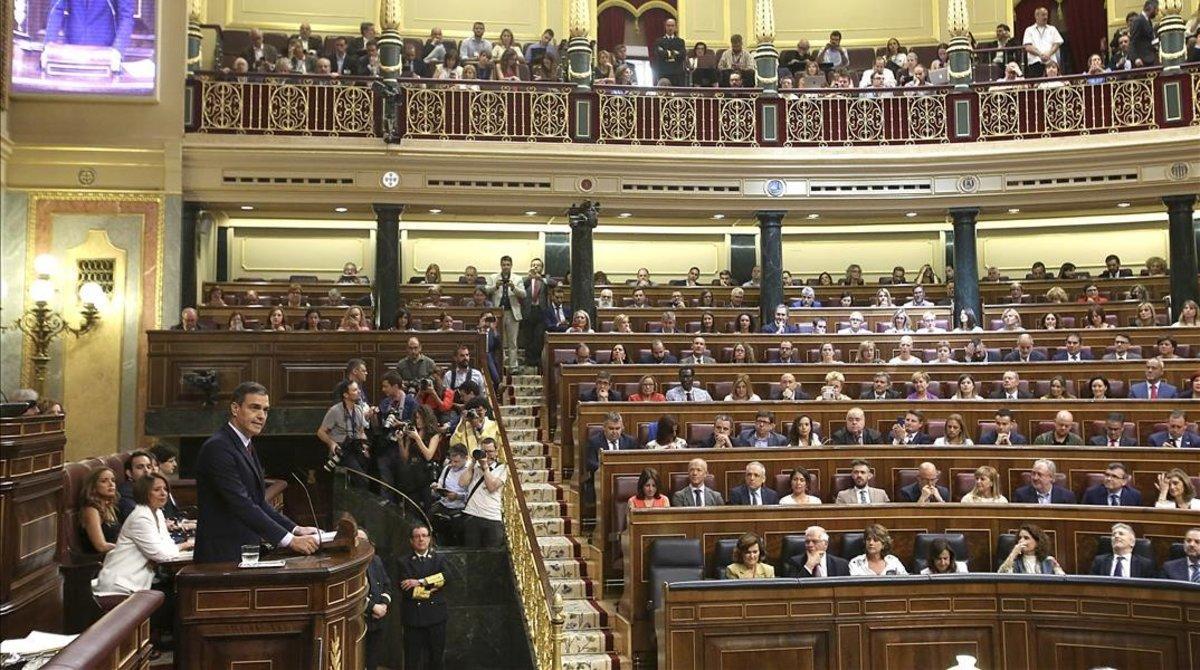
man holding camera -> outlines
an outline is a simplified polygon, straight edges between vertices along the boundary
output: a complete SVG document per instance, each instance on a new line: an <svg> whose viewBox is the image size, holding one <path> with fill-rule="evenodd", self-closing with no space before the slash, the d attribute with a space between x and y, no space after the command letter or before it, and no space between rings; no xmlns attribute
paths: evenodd
<svg viewBox="0 0 1200 670"><path fill-rule="evenodd" d="M436 371L436 364L432 359L422 353L422 345L418 338L414 336L408 339L407 344L408 355L398 362L395 370L404 381L409 383L432 376Z"/></svg>
<svg viewBox="0 0 1200 670"><path fill-rule="evenodd" d="M364 472L366 460L369 456L366 433L367 419L363 407L359 402L359 389L357 381L343 380L336 388L341 401L330 407L317 431L317 437L328 446L329 458L325 467L331 473L339 464L347 468Z"/></svg>
<svg viewBox="0 0 1200 670"><path fill-rule="evenodd" d="M482 407L474 407L464 410L462 417L450 438L450 445L462 444L471 452L480 447L485 439L498 440L499 436L498 424L493 420L489 418Z"/></svg>
<svg viewBox="0 0 1200 670"><path fill-rule="evenodd" d="M501 519L501 490L508 476L507 466L497 460L498 450L496 440L490 436L479 441L480 446L472 451L466 468L460 476L459 483L467 489L463 527L464 543L467 548L490 548L503 547L505 540L504 529Z"/></svg>
<svg viewBox="0 0 1200 670"><path fill-rule="evenodd" d="M468 451L462 444L450 445L447 451L447 461L439 475L430 485L433 501L429 508L429 514L443 545L452 546L462 544L462 514L465 506L468 489L460 483L460 478L466 469L468 458Z"/></svg>
<svg viewBox="0 0 1200 670"><path fill-rule="evenodd" d="M501 309L501 323L505 365L511 368L517 368L520 364L518 356L518 334L523 308L523 302L527 294L521 282L514 282L512 278L513 259L506 254L500 260L501 272L488 278L486 289L491 296L494 305Z"/></svg>

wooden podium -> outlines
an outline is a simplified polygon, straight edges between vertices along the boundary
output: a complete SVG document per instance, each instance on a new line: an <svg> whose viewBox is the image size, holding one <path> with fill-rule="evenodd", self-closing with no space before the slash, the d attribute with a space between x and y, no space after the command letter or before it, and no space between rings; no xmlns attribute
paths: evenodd
<svg viewBox="0 0 1200 670"><path fill-rule="evenodd" d="M235 563L190 564L177 574L177 667L182 669L227 670L276 670L283 668L302 670L358 670L363 667L362 639L365 633L364 613L368 588L366 572L375 551L369 542L346 542L340 539L311 557L289 555L283 568L239 569Z"/></svg>

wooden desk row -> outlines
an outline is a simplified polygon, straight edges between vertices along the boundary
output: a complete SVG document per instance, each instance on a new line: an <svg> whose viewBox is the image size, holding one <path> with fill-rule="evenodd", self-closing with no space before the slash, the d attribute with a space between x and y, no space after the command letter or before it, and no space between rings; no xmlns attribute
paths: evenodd
<svg viewBox="0 0 1200 670"><path fill-rule="evenodd" d="M237 306L213 307L203 305L196 308L200 319L214 324L221 330L225 330L232 314L239 313L245 321L255 322L258 328L265 328L269 322L269 315L276 307L259 305L255 306ZM279 307L284 311L286 325L297 329L304 324L306 312L311 308L319 311L323 320L328 321L332 330L337 328L343 316L353 305L328 306L324 305L315 305L311 307ZM364 318L370 323L374 312L372 307L357 306L363 313ZM247 329L254 329L248 323Z"/></svg>
<svg viewBox="0 0 1200 670"><path fill-rule="evenodd" d="M1121 462L1127 467L1132 486L1140 491L1147 506L1157 501L1156 477L1171 468L1182 467L1191 474L1200 475L1200 452L1146 447L1050 447L1036 446L916 447L864 446L860 447L691 449L685 450L640 450L603 452L595 486L598 500L596 526L603 543L605 579L622 578L621 534L626 528L629 497L635 494L637 477L646 466L658 470L663 492L669 495L685 486L690 458L704 458L712 477L711 486L728 501L730 490L744 484L744 468L749 461L760 461L767 471L766 487L775 488L779 475L789 475L795 467L806 467L813 479L808 494L820 497L826 505L833 505L837 493L853 484L848 478L853 458L867 458L874 470L872 486L885 490L893 501L899 500L899 489L915 481L915 469L921 462L930 461L941 471L940 483L948 487L955 502L974 485L974 471L985 464L996 469L1000 478L994 486L1010 500L1015 489L1024 485L1034 459L1048 458L1056 462L1062 485L1074 491L1079 499L1087 488L1097 483L1110 462Z"/></svg>
<svg viewBox="0 0 1200 670"><path fill-rule="evenodd" d="M1134 668L1145 670L1200 670L1196 639L1200 639L1200 587L1187 583L1083 577L953 575L932 577L703 582L680 583L667 588L657 626L659 670L729 670L752 667L758 670L874 670L957 667L957 655L977 657L979 668L1082 670L1101 667Z"/></svg>
<svg viewBox="0 0 1200 670"><path fill-rule="evenodd" d="M661 538L699 538L708 564L718 540L753 532L764 538L767 560L777 558L784 535L802 535L809 525L823 526L831 536L831 551L838 553L843 532L860 532L868 525L876 522L888 528L894 542L893 553L908 558L917 533L957 532L966 535L970 553L969 568L975 572L991 572L998 561L995 550L1000 535L1013 532L1023 523L1031 522L1046 530L1052 541L1052 553L1069 574L1088 574L1099 538L1110 534L1112 523L1128 522L1139 536L1150 540L1160 565L1173 542L1180 542L1187 529L1197 526L1200 516L1196 512L1152 509L1054 505L894 505L838 506L687 508L632 510L625 539L624 570L626 577L618 612L631 622L631 645L634 656L654 652L654 624L646 606L650 596L646 562L652 541ZM1177 630L1167 622L1200 621L1193 596L1187 597L1189 612L1185 615L1167 591L1157 608L1136 610L1162 627ZM1129 603L1115 596L1104 603L1116 610L1067 608L1058 614L1095 617L1100 631L1124 620L1120 612L1132 612ZM883 597L870 599L865 615L883 615L902 603ZM959 625L958 617L937 617L938 632L929 641L940 640L944 631ZM714 604L713 614L723 611L730 621L742 621L739 612ZM829 610L792 610L788 616L811 615L814 619ZM1062 667L1053 661L1041 659L1025 667ZM1036 609L1056 609L1047 598ZM753 611L759 601L747 599L745 605ZM959 601L960 611L970 610L969 602ZM1022 620L1034 611L1015 612ZM920 664L914 667L946 667ZM1014 667L1001 664L982 667ZM1133 663L1121 667L1144 667ZM1030 587L1041 596L1041 588ZM1053 577L1043 583L1053 585Z"/></svg>
<svg viewBox="0 0 1200 670"><path fill-rule="evenodd" d="M292 282L281 281L250 281L204 282L197 303L202 304L206 302L212 287L220 287L224 295L233 295L237 300L253 289L261 298L269 296L277 302L285 300ZM327 297L328 291L334 288L349 302L355 302L372 294L373 288L372 284L356 284L329 282L303 282L299 284L303 296L309 302L316 302Z"/></svg>

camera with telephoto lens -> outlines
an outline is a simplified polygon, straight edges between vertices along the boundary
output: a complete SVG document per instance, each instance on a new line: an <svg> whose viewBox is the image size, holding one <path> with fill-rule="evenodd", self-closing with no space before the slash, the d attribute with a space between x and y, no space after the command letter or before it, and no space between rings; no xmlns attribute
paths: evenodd
<svg viewBox="0 0 1200 670"><path fill-rule="evenodd" d="M383 427L388 431L388 439L394 441L398 441L401 436L415 429L415 424L411 421L403 420L396 411L391 411L386 416L383 423Z"/></svg>
<svg viewBox="0 0 1200 670"><path fill-rule="evenodd" d="M475 461L479 462L483 462L486 458L486 454L483 449L476 448L472 453L472 457Z"/></svg>

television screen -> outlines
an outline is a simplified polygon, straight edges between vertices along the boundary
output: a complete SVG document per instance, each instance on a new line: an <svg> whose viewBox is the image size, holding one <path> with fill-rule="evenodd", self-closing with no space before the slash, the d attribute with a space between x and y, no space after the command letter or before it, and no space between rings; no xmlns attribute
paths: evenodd
<svg viewBox="0 0 1200 670"><path fill-rule="evenodd" d="M19 93L82 95L154 96L156 81L157 32L157 0L14 0L14 28L12 58L12 92Z"/></svg>

